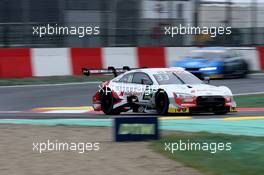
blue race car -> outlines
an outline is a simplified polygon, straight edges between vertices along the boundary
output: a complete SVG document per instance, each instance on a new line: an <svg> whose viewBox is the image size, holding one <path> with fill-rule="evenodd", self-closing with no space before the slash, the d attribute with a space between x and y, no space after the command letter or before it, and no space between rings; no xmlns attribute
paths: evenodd
<svg viewBox="0 0 264 175"><path fill-rule="evenodd" d="M183 67L185 70L190 72L198 77L202 79L206 77L209 77L213 79L219 78L240 77L245 77L248 72L248 65L246 61L242 58L240 54L233 50L221 47L204 47L206 48L201 48L193 50L190 55L180 60L173 62L173 67Z"/></svg>

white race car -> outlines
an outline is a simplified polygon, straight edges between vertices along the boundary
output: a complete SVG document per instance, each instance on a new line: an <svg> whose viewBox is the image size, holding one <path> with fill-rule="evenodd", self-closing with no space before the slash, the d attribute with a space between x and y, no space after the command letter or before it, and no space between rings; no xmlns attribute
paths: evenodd
<svg viewBox="0 0 264 175"><path fill-rule="evenodd" d="M199 79L197 77L181 68L144 68L131 70L129 67L125 67L117 69L113 67L109 67L108 69L93 69L83 68L82 70L85 75L89 76L93 74L113 74L117 77L109 81L103 81L93 98L93 106L95 111L102 111L106 114L110 115L130 111L144 113L150 113L154 112L160 115L165 115L169 113L202 113L225 114L229 112L236 112L236 103L233 98L231 90L225 86L220 86L218 87L207 84Z"/></svg>

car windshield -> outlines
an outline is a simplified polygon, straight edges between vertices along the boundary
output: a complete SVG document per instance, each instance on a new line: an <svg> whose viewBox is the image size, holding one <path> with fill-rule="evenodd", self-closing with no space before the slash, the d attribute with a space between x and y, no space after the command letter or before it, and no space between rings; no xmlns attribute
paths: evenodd
<svg viewBox="0 0 264 175"><path fill-rule="evenodd" d="M185 71L180 71L182 72L175 72L174 75L178 77L180 79L186 84L201 84L204 82L202 81L194 75L189 72Z"/></svg>
<svg viewBox="0 0 264 175"><path fill-rule="evenodd" d="M194 58L200 59L203 58L212 60L217 59L219 59L223 57L223 52L218 51L220 52L214 51L216 52L210 51L193 51L189 57Z"/></svg>
<svg viewBox="0 0 264 175"><path fill-rule="evenodd" d="M165 72L161 72L153 75L157 81L160 85L178 84L199 84L204 83L201 80L192 74L188 72L184 71L174 71L176 72L171 71L167 71Z"/></svg>
<svg viewBox="0 0 264 175"><path fill-rule="evenodd" d="M183 84L183 82L176 76L172 73L171 72L169 73L161 73L155 74L153 75L157 81L160 85L173 84Z"/></svg>

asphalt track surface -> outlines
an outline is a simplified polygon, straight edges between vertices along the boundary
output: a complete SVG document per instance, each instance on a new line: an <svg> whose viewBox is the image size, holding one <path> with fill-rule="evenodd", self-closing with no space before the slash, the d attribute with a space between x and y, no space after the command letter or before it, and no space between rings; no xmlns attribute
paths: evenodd
<svg viewBox="0 0 264 175"><path fill-rule="evenodd" d="M15 114L17 113L9 113L9 111L27 111L33 108L50 107L56 107L61 106L65 107L78 106L87 106L91 105L91 99L97 89L99 84L95 83L83 83L79 84L56 85L46 86L24 86L4 87L0 87L0 118L10 118L14 119L21 118L32 118L36 119L51 118L111 118L116 116L107 116L100 114L45 114L23 113ZM263 73L258 75L249 75L248 78L242 79L213 80L209 83L218 86L223 85L228 86L232 90L233 94L239 94L260 92L264 92L264 77ZM263 116L264 111L255 111L253 112L240 112L233 114L229 114L221 116L213 116L218 118L225 117L248 116ZM192 117L196 118L210 118L212 115L198 115ZM136 116L133 114L123 114L123 116L131 115Z"/></svg>

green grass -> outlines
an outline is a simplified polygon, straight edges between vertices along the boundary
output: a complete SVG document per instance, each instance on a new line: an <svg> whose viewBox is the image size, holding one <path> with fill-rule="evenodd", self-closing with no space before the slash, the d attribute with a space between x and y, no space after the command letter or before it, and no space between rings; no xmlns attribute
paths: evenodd
<svg viewBox="0 0 264 175"><path fill-rule="evenodd" d="M112 76L95 76L91 77L81 76L53 76L49 77L42 77L24 78L20 78L4 79L0 79L0 86L4 86L21 85L29 85L46 84L54 84L65 83L84 82L95 81L99 81L108 80L112 78Z"/></svg>
<svg viewBox="0 0 264 175"><path fill-rule="evenodd" d="M264 171L264 137L258 137L236 136L227 135L219 134L212 134L202 132L198 133L181 133L169 136L165 136L161 139L152 143L151 148L169 158L183 163L185 165L196 169L200 171L204 174L227 175L262 175ZM172 153L168 151L165 151L165 143L179 143L180 139L182 142L197 143L195 142L204 143L220 143L218 142L226 143L231 142L232 149L229 151L219 151L215 153L210 153L210 151L176 151Z"/></svg>
<svg viewBox="0 0 264 175"><path fill-rule="evenodd" d="M264 107L264 94L259 94L257 95L247 95L235 96L234 98L237 103L237 106L240 107Z"/></svg>

